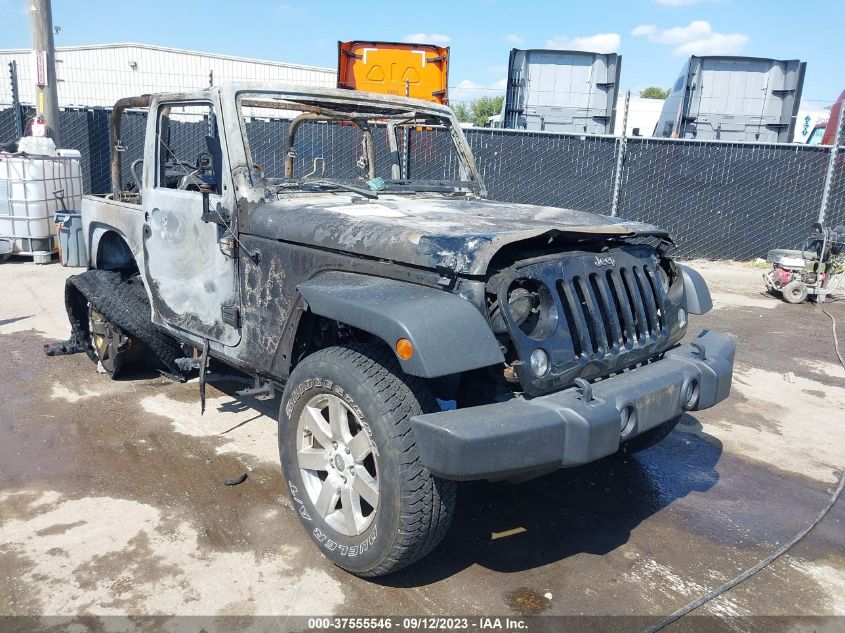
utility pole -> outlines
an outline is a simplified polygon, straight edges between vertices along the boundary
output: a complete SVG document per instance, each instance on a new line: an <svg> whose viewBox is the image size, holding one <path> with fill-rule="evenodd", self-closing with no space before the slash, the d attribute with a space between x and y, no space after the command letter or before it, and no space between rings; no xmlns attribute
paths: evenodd
<svg viewBox="0 0 845 633"><path fill-rule="evenodd" d="M55 53L51 5L51 0L29 0L30 16L36 87L36 115L43 119L48 131L48 136L52 137L56 147L61 147L55 59Z"/></svg>

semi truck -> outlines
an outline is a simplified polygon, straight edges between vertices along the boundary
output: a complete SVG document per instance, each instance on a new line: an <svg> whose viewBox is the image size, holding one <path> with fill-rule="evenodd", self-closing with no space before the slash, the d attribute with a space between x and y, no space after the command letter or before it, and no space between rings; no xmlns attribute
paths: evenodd
<svg viewBox="0 0 845 633"><path fill-rule="evenodd" d="M532 49L528 50L512 49L510 53L503 113L503 128L578 134L613 134L621 69L621 55L577 51Z"/></svg>
<svg viewBox="0 0 845 633"><path fill-rule="evenodd" d="M787 143L792 141L803 87L806 63L796 60L785 60L732 56L691 56L684 65L665 102L653 136L673 138L713 140Z"/></svg>
<svg viewBox="0 0 845 633"><path fill-rule="evenodd" d="M845 107L845 90L839 97L831 107L826 121L816 124L811 132L808 136L806 143L812 145L833 145L837 140L837 126L842 108ZM845 147L845 122L838 132L838 144Z"/></svg>

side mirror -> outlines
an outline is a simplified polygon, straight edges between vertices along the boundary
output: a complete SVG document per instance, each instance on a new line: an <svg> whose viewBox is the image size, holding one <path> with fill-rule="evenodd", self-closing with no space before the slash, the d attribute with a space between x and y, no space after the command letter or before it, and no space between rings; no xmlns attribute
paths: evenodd
<svg viewBox="0 0 845 633"><path fill-rule="evenodd" d="M210 201L211 187L207 185L202 185L200 191L202 198L202 208L201 221L208 223L214 223L220 226L227 227L230 219L229 213L223 209L220 202L216 202L216 208L212 210Z"/></svg>

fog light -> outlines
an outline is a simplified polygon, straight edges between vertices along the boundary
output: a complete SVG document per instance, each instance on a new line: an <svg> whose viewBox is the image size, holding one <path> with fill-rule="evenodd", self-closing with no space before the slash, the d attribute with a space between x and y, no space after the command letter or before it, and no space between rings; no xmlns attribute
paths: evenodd
<svg viewBox="0 0 845 633"><path fill-rule="evenodd" d="M549 361L547 353L543 349L537 348L531 353L529 365L532 371L537 377L542 377L548 372L549 366Z"/></svg>
<svg viewBox="0 0 845 633"><path fill-rule="evenodd" d="M620 413L620 428L622 436L626 436L633 431L637 424L637 413L635 408L631 405L625 405Z"/></svg>
<svg viewBox="0 0 845 633"><path fill-rule="evenodd" d="M679 308L677 314L677 320L679 327L684 328L687 323L687 315L684 308Z"/></svg>
<svg viewBox="0 0 845 633"><path fill-rule="evenodd" d="M682 398L683 400L683 408L686 410L694 410L698 403L700 390L698 380L692 379L685 386Z"/></svg>

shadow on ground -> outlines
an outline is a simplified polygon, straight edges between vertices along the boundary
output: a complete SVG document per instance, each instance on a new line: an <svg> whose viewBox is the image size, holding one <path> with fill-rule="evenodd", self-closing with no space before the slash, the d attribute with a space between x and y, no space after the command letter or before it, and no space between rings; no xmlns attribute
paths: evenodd
<svg viewBox="0 0 845 633"><path fill-rule="evenodd" d="M660 444L633 457L623 458L612 457L581 467L562 470L522 484L475 482L463 483L460 488L455 518L444 542L433 554L411 567L377 581L389 586L408 587L423 585L448 577L473 564L504 573L523 571L556 562L579 553L603 555L626 543L633 529L646 519L689 493L708 491L720 479L716 466L722 454L722 443L710 436L682 432L686 429L701 431L697 419L687 415L679 428Z"/></svg>
<svg viewBox="0 0 845 633"><path fill-rule="evenodd" d="M703 432L696 417L686 414L677 430L657 446L627 458L611 457L585 466L561 470L537 479L518 484L503 482L466 482L460 484L455 517L444 541L432 554L409 568L374 581L391 587L416 587L445 579L474 564L499 572L510 573L541 567L581 553L600 555L607 554L627 542L634 528L667 506L693 492L705 492L720 480L716 467L722 455L722 443ZM238 425L248 424L263 415L276 419L278 412L279 397L264 402L238 396L235 392L249 386L248 378L213 363L208 384L234 399L221 407L228 412L255 411L256 415Z"/></svg>

